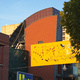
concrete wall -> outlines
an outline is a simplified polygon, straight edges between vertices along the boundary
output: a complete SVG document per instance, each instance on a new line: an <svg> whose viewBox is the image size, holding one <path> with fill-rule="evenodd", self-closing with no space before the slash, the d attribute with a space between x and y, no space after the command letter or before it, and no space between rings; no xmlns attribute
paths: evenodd
<svg viewBox="0 0 80 80"><path fill-rule="evenodd" d="M6 34L10 36L14 31L20 24L11 24L13 25L8 25L2 26L2 33Z"/></svg>

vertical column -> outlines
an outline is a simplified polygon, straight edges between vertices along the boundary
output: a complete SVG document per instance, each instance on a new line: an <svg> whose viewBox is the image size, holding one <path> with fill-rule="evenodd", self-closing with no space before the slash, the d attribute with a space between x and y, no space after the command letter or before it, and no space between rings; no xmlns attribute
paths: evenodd
<svg viewBox="0 0 80 80"><path fill-rule="evenodd" d="M19 74L19 80L21 80L21 74Z"/></svg>

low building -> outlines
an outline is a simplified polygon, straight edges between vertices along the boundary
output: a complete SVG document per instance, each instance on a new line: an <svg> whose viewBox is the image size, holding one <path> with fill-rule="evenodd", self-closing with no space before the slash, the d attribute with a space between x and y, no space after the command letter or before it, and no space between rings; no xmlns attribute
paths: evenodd
<svg viewBox="0 0 80 80"><path fill-rule="evenodd" d="M9 36L4 34L0 33L0 80L8 80L8 73L9 59Z"/></svg>
<svg viewBox="0 0 80 80"><path fill-rule="evenodd" d="M10 36L12 35L12 34L20 24L21 23L17 24L14 24L2 26L2 33L6 34Z"/></svg>

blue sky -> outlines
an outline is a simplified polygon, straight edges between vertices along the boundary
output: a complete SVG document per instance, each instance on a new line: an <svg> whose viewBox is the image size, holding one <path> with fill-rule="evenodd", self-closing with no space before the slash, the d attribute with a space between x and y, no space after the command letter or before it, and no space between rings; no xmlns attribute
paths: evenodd
<svg viewBox="0 0 80 80"><path fill-rule="evenodd" d="M61 11L62 10L64 1L66 2L70 0L0 0L0 32L2 32L2 26L7 25L21 23L22 22L28 17L34 13L38 11L46 8L53 7Z"/></svg>

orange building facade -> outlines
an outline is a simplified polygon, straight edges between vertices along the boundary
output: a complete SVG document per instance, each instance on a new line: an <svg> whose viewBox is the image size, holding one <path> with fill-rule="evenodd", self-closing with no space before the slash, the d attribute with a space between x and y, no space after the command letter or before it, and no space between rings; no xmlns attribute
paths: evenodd
<svg viewBox="0 0 80 80"><path fill-rule="evenodd" d="M56 75L57 75L59 71L58 70L58 66L53 66L55 65L49 66L42 66L34 67L30 67L31 65L30 66L31 60L30 62L31 54L31 46L32 44L45 43L60 41L62 40L62 26L61 28L59 21L60 23L60 20L59 11L54 8L49 8L42 10L32 15L25 20L26 25L25 32L25 46L27 51L28 49L29 53L29 65L28 72L36 76L40 77L44 80L56 80Z"/></svg>

